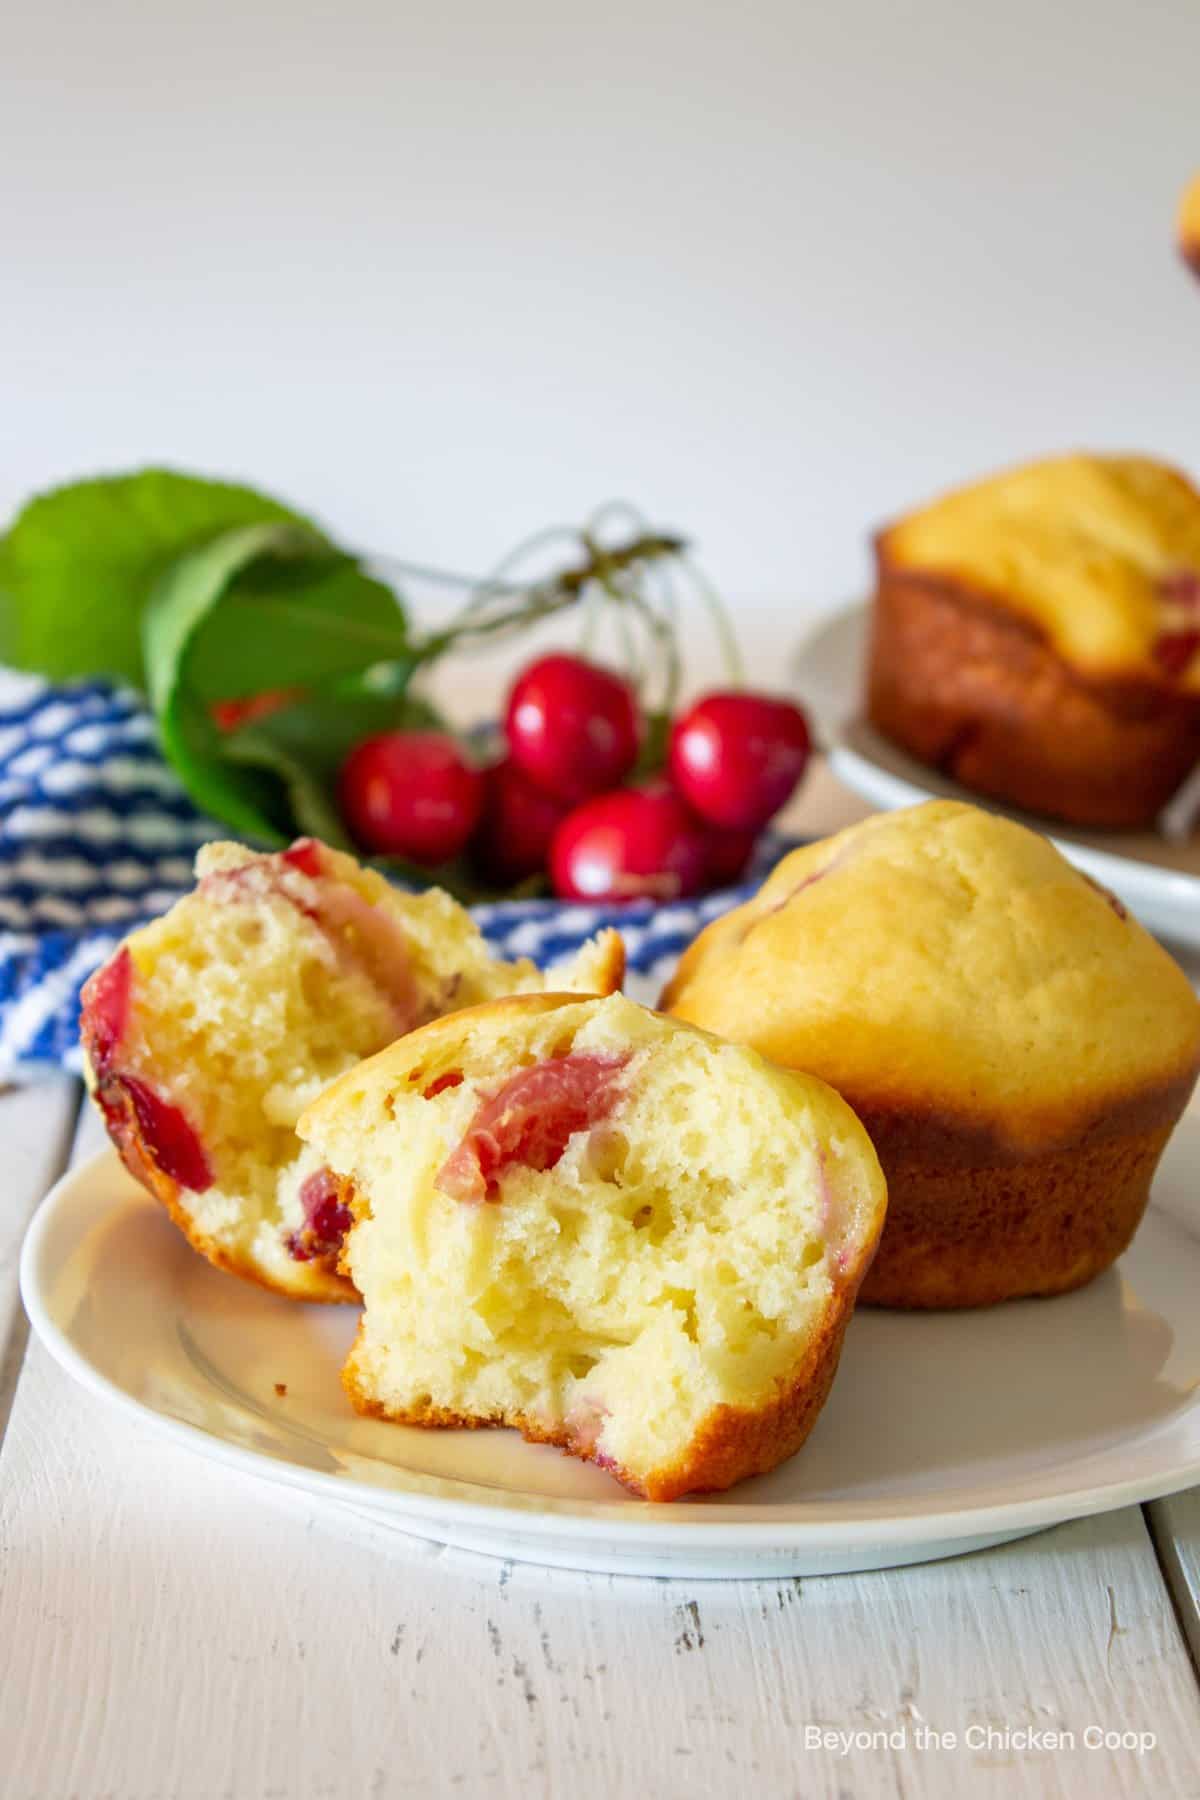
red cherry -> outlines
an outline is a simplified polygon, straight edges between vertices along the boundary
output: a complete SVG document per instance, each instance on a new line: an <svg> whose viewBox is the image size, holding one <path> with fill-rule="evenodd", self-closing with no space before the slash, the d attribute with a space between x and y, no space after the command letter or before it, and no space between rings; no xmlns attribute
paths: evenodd
<svg viewBox="0 0 1200 1800"><path fill-rule="evenodd" d="M393 732L370 738L356 747L343 764L338 783L339 808L358 844L375 853L398 855L422 864L435 865L455 857L464 847L479 819L483 802L483 778L466 761L453 737L437 732Z"/></svg>
<svg viewBox="0 0 1200 1800"><path fill-rule="evenodd" d="M714 888L735 885L744 874L755 848L758 833L751 831L725 830L711 826L705 833L707 885Z"/></svg>
<svg viewBox="0 0 1200 1800"><path fill-rule="evenodd" d="M1153 653L1159 665L1168 676L1174 679L1186 673L1200 649L1200 569L1176 568L1160 577L1157 585L1162 602L1163 625L1153 647Z"/></svg>
<svg viewBox="0 0 1200 1800"><path fill-rule="evenodd" d="M433 1099L443 1092L451 1090L463 1084L464 1078L462 1071L457 1069L451 1069L438 1076L426 1087L422 1091L422 1097L427 1100Z"/></svg>
<svg viewBox="0 0 1200 1800"><path fill-rule="evenodd" d="M673 724L669 750L669 765L672 782L691 807L707 821L727 829L758 831L790 798L805 768L812 744L805 715L792 703L749 693L714 693L702 699Z"/></svg>
<svg viewBox="0 0 1200 1800"><path fill-rule="evenodd" d="M568 804L554 798L534 783L510 758L493 766L485 774L484 811L472 846L474 859L485 878L497 886L508 886L544 869L555 830L569 810Z"/></svg>
<svg viewBox="0 0 1200 1800"><path fill-rule="evenodd" d="M108 1072L128 1026L133 971L131 953L124 944L112 958L90 977L81 992L82 1008L81 1027L94 1072L99 1076Z"/></svg>
<svg viewBox="0 0 1200 1800"><path fill-rule="evenodd" d="M336 1179L328 1168L323 1168L308 1176L302 1184L299 1196L305 1212L305 1226L298 1232L290 1234L286 1241L289 1254L300 1263L318 1259L335 1265L346 1234L353 1224L353 1218L349 1208L342 1202Z"/></svg>
<svg viewBox="0 0 1200 1800"><path fill-rule="evenodd" d="M1166 632L1159 635L1154 644L1154 655L1159 665L1169 677L1176 678L1185 672L1200 649L1200 630L1190 629L1174 632Z"/></svg>
<svg viewBox="0 0 1200 1800"><path fill-rule="evenodd" d="M312 837L296 838L287 849L280 853L281 862L314 879L319 878L325 873L325 846Z"/></svg>
<svg viewBox="0 0 1200 1800"><path fill-rule="evenodd" d="M534 662L519 676L510 693L504 726L514 763L538 786L567 804L613 788L631 771L638 754L639 722L634 691L626 681L607 670L578 657L556 653Z"/></svg>
<svg viewBox="0 0 1200 1800"><path fill-rule="evenodd" d="M675 794L663 785L647 789L618 791L593 798L567 816L556 833L551 851L550 869L554 891L562 898L590 901L619 900L648 896L667 901L701 891L706 877L706 851L703 830Z"/></svg>
<svg viewBox="0 0 1200 1800"><path fill-rule="evenodd" d="M466 1134L435 1177L435 1186L455 1199L470 1203L498 1200L500 1176L511 1166L522 1166L541 1172L556 1167L574 1133L591 1129L608 1117L620 1095L620 1079L629 1060L628 1054L574 1052L520 1069L478 1107Z"/></svg>
<svg viewBox="0 0 1200 1800"><path fill-rule="evenodd" d="M205 1192L213 1184L214 1176L201 1141L181 1110L165 1100L144 1082L132 1076L121 1076L101 1090L102 1097L111 1088L121 1092L132 1107L143 1142L159 1169L181 1187L199 1193Z"/></svg>

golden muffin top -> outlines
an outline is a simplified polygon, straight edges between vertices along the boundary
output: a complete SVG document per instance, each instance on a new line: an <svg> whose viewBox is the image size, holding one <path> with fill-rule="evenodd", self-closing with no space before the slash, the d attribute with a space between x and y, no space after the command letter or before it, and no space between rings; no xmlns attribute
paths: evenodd
<svg viewBox="0 0 1200 1800"><path fill-rule="evenodd" d="M1189 1078L1200 1064L1200 1005L1184 973L1117 901L1066 862L1045 838L1015 823L963 803L936 801L869 820L785 857L752 900L708 926L687 950L662 1002L674 1014L823 1078L854 1104L944 1116L1030 1145L1070 1132L1112 1107Z"/></svg>
<svg viewBox="0 0 1200 1800"><path fill-rule="evenodd" d="M955 491L882 531L876 543L881 570L934 576L978 592L1020 613L1044 631L1058 652L1086 673L1164 679L1200 693L1200 493L1181 472L1146 457L1077 455L1029 464Z"/></svg>

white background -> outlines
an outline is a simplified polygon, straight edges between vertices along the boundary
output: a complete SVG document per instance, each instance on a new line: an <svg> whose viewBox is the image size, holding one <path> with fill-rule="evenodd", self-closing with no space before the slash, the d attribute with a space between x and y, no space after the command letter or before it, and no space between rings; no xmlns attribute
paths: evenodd
<svg viewBox="0 0 1200 1800"><path fill-rule="evenodd" d="M0 516L39 484L152 460L250 479L315 512L349 541L479 570L525 533L621 492L694 535L749 628L760 669L801 621L862 585L869 527L947 483L1018 457L1067 446L1134 446L1200 465L1200 294L1172 250L1176 198L1200 158L1200 7L1189 0L1003 0L711 6L656 0L583 8L562 0L349 0L22 2L8 14L0 63Z"/></svg>

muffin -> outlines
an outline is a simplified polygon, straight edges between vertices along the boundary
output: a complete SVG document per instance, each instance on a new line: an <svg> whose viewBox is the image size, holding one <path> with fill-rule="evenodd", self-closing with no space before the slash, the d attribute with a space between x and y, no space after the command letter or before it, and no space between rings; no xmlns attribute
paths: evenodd
<svg viewBox="0 0 1200 1800"><path fill-rule="evenodd" d="M708 926L686 952L662 1002L673 1015L752 1046L781 1063L817 1074L843 1094L871 1134L888 1182L890 1208L878 1255L863 1285L862 1300L899 1307L964 1307L1069 1290L1092 1280L1125 1249L1141 1218L1158 1158L1192 1090L1200 1063L1200 1006L1183 972L1112 896L1072 868L1047 840L1015 823L963 804L933 802L869 820L785 857L751 901Z"/></svg>
<svg viewBox="0 0 1200 1800"><path fill-rule="evenodd" d="M625 999L540 995L500 1000L431 1023L344 1076L305 1113L298 1128L318 1161L332 1169L354 1218L342 1264L363 1295L364 1315L342 1379L358 1411L419 1426L507 1426L606 1468L636 1493L656 1501L724 1487L788 1458L811 1431L835 1374L844 1329L884 1218L885 1188L869 1139L844 1102L819 1081L773 1067L752 1052L663 1018Z"/></svg>
<svg viewBox="0 0 1200 1800"><path fill-rule="evenodd" d="M547 979L531 962L506 963L492 957L469 915L442 891L400 894L375 872L309 838L280 853L257 854L235 844L211 843L198 854L196 887L162 918L132 934L84 987L81 1031L90 1090L126 1167L165 1207L195 1248L217 1265L287 1295L310 1300L354 1300L353 1286L336 1270L342 1235L350 1222L327 1173L294 1135L298 1114L331 1079L408 1030L454 1007L513 992L543 989ZM605 993L622 981L625 954L618 933L607 931L554 976L556 986Z"/></svg>
<svg viewBox="0 0 1200 1800"><path fill-rule="evenodd" d="M957 491L887 528L876 539L877 577L867 678L867 711L875 727L910 753L981 794L1078 826L1123 828L1150 825L1200 758L1200 495L1183 474L1144 457L1072 455L1031 464Z"/></svg>
<svg viewBox="0 0 1200 1800"><path fill-rule="evenodd" d="M1184 260L1195 274L1200 275L1200 172L1189 181L1181 198L1177 220L1177 236L1180 252Z"/></svg>

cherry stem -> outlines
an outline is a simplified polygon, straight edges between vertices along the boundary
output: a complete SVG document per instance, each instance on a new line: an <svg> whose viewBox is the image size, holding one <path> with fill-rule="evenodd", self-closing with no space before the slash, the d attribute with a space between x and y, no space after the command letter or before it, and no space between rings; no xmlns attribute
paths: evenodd
<svg viewBox="0 0 1200 1800"><path fill-rule="evenodd" d="M680 562L709 612L719 643L727 675L733 688L744 688L746 684L745 665L729 611L717 590L691 559L681 553Z"/></svg>
<svg viewBox="0 0 1200 1800"><path fill-rule="evenodd" d="M635 508L624 502L612 502L598 510L578 534L559 527L539 532L512 551L488 579L476 585L464 607L446 625L413 645L413 662L428 665L451 649L522 632L540 622L585 602L585 641L590 644L601 606L608 602L615 612L625 665L639 691L649 686L651 672L642 668L633 621L637 620L649 642L652 667L661 681L663 710L674 711L683 682L683 661L679 641L677 591L671 571L682 571L711 616L728 682L736 688L745 686L745 671L730 615L715 588L687 556L688 542L677 535L653 529ZM514 567L535 552L566 541L583 550L582 560L550 576L523 585L512 579ZM600 541L600 525L614 526L620 520L628 535L611 544Z"/></svg>
<svg viewBox="0 0 1200 1800"><path fill-rule="evenodd" d="M429 662L465 640L496 636L510 629L520 629L575 606L593 583L606 585L605 577L612 577L659 558L679 556L686 547L684 540L667 533L640 533L627 542L600 550L595 545L582 562L524 591L514 600L511 589L484 583L454 620L415 645L416 660ZM541 534L537 542L545 542L551 534ZM487 611L497 601L502 602L496 611ZM529 550L529 543L513 556Z"/></svg>

